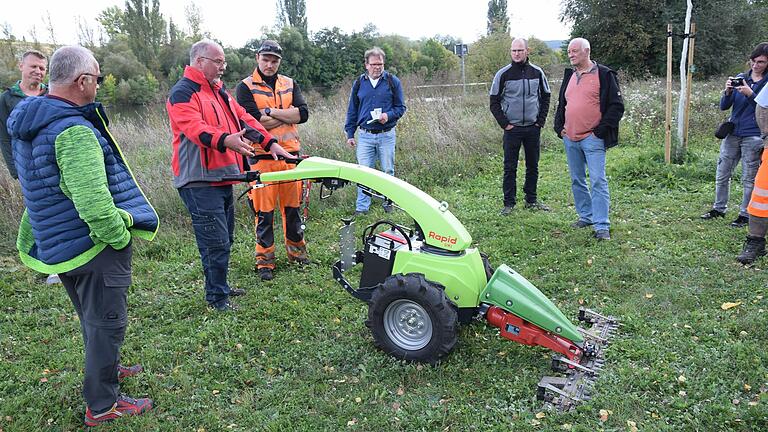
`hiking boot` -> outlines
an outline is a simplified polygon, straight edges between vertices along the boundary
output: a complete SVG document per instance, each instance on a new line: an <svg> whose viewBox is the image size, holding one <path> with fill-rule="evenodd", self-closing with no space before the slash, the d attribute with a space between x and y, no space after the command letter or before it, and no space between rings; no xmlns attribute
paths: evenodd
<svg viewBox="0 0 768 432"><path fill-rule="evenodd" d="M500 211L500 215L505 216L509 215L511 213L515 206L513 203L512 205L508 206L504 206L502 210Z"/></svg>
<svg viewBox="0 0 768 432"><path fill-rule="evenodd" d="M594 236L598 241L602 241L609 240L611 239L609 230L605 229L603 230L596 230L594 234Z"/></svg>
<svg viewBox="0 0 768 432"><path fill-rule="evenodd" d="M299 257L301 258L296 258L290 259L289 257L289 262L295 264L302 266L310 265L311 264L311 260L309 258L305 257Z"/></svg>
<svg viewBox="0 0 768 432"><path fill-rule="evenodd" d="M208 303L208 307L215 310L219 312L233 312L238 310L239 306L228 299L215 303Z"/></svg>
<svg viewBox="0 0 768 432"><path fill-rule="evenodd" d="M368 214L368 212L366 209L365 211L361 210L357 210L354 212L354 216L363 216Z"/></svg>
<svg viewBox="0 0 768 432"><path fill-rule="evenodd" d="M758 257L767 255L765 247L766 243L766 239L764 238L747 235L741 254L736 257L738 261L743 264L752 264Z"/></svg>
<svg viewBox="0 0 768 432"><path fill-rule="evenodd" d="M573 228L583 228L591 226L592 224L593 223L589 222L579 219L570 225L572 229Z"/></svg>
<svg viewBox="0 0 768 432"><path fill-rule="evenodd" d="M750 219L746 216L739 215L735 220L731 222L730 226L734 228L742 228L748 225Z"/></svg>
<svg viewBox="0 0 768 432"><path fill-rule="evenodd" d="M536 201L531 203L527 202L525 204L525 209L535 210L549 212L551 209L547 206L538 201Z"/></svg>
<svg viewBox="0 0 768 432"><path fill-rule="evenodd" d="M143 372L144 368L140 365L126 366L119 364L117 368L118 374L118 380L122 381L123 379L131 377Z"/></svg>
<svg viewBox="0 0 768 432"><path fill-rule="evenodd" d="M273 279L274 278L272 269L268 268L259 268L258 271L259 276L262 281L269 281Z"/></svg>
<svg viewBox="0 0 768 432"><path fill-rule="evenodd" d="M701 215L700 218L704 220L709 220L717 218L721 218L725 216L725 212L723 212L713 209Z"/></svg>
<svg viewBox="0 0 768 432"><path fill-rule="evenodd" d="M113 406L108 410L102 413L95 414L87 407L84 421L86 426L93 427L127 416L142 415L153 408L153 401L148 398L133 399L125 395L121 394Z"/></svg>
<svg viewBox="0 0 768 432"><path fill-rule="evenodd" d="M383 205L384 212L388 214L393 212L393 207L390 203L389 205Z"/></svg>
<svg viewBox="0 0 768 432"><path fill-rule="evenodd" d="M229 296L232 297L242 296L246 294L246 292L244 289L236 288L230 288L230 291Z"/></svg>

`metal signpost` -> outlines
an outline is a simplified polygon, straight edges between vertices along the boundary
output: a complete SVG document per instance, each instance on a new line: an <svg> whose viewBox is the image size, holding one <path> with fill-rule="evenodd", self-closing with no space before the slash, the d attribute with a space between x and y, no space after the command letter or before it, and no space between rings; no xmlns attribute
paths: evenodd
<svg viewBox="0 0 768 432"><path fill-rule="evenodd" d="M466 44L455 44L454 49L454 53L461 58L461 76L462 80L463 96L466 97L466 91L465 68L465 57L468 53L468 49Z"/></svg>

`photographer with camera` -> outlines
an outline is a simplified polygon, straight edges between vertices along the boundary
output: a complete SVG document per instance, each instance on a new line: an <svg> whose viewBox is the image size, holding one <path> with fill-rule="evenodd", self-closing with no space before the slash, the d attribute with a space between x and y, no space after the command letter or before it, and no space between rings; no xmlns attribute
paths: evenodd
<svg viewBox="0 0 768 432"><path fill-rule="evenodd" d="M760 43L750 55L750 70L727 79L720 103L720 109L724 111L733 108L729 121L733 124L732 129L722 141L717 165L715 185L715 199L712 209L700 217L706 220L724 217L729 199L730 179L740 158L742 163L742 175L743 195L737 218L730 223L731 227L740 228L746 226L749 220L747 210L754 185L755 176L760 165L763 145L760 130L755 120L755 98L766 83L766 68L768 64L766 49L767 43Z"/></svg>

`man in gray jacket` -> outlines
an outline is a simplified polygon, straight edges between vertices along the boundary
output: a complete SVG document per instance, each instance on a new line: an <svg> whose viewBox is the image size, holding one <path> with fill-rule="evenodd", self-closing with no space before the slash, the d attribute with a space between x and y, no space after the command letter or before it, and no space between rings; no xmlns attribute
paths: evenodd
<svg viewBox="0 0 768 432"><path fill-rule="evenodd" d="M545 122L550 103L551 93L546 77L542 69L528 61L529 50L526 39L516 38L511 45L512 62L498 71L493 80L490 92L490 109L500 127L504 129L503 139L504 157L503 196L503 208L500 215L509 215L516 203L516 173L521 145L525 153L526 175L523 190L525 194L525 208L537 210L549 211L548 207L538 201L537 196L538 164L540 152L540 132Z"/></svg>

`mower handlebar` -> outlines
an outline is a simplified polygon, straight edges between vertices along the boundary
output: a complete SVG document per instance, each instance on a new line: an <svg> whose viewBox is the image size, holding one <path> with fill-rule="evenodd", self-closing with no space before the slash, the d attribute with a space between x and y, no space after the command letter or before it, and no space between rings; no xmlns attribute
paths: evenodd
<svg viewBox="0 0 768 432"><path fill-rule="evenodd" d="M305 159L305 157L303 156L298 156L291 158L287 158L282 156L278 156L278 160L283 160L288 163L297 165Z"/></svg>
<svg viewBox="0 0 768 432"><path fill-rule="evenodd" d="M249 183L254 181L258 181L260 178L260 171L247 171L242 173L238 174L225 175L220 178L220 181L234 181L245 182Z"/></svg>
<svg viewBox="0 0 768 432"><path fill-rule="evenodd" d="M222 176L219 181L234 181L250 183L251 182L260 180L260 171L256 170L251 171L246 171L242 173ZM283 156L278 156L278 160L283 160L290 164L294 164L297 165L305 159L305 157L299 155L297 156L288 158Z"/></svg>

